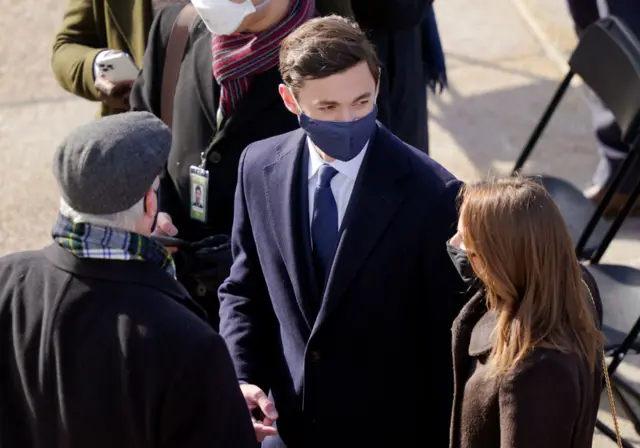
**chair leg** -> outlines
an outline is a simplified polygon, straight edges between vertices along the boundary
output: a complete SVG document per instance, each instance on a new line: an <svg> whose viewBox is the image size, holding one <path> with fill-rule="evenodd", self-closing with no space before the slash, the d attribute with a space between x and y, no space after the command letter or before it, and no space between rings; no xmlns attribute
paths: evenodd
<svg viewBox="0 0 640 448"><path fill-rule="evenodd" d="M593 254L590 260L591 264L597 264L605 253L609 245L628 216L633 208L640 195L640 180L639 180L624 206L617 216L604 237L599 246ZM640 144L640 137L631 149L633 152L628 155L624 163L625 166L620 168L620 173L616 175L616 178L606 193L595 214L599 211L603 212L610 201L617 186L622 180L624 176L631 164L638 156ZM586 238L581 238L581 242L584 239L584 246L587 243ZM587 229L591 223L585 229L585 234ZM594 229L597 222L593 225Z"/></svg>
<svg viewBox="0 0 640 448"><path fill-rule="evenodd" d="M629 395L640 402L640 392L638 391L626 381L622 378L616 375L611 378L613 386L614 385L623 391L628 395Z"/></svg>
<svg viewBox="0 0 640 448"><path fill-rule="evenodd" d="M574 71L569 71L559 86L534 130L519 157L512 171L512 176L518 173L526 162L532 151L542 134L559 103L563 97L574 75Z"/></svg>
<svg viewBox="0 0 640 448"><path fill-rule="evenodd" d="M632 346L640 334L640 318L639 316L632 328L623 341L610 355L612 359L608 366L608 372L610 377L613 377L617 369Z"/></svg>
<svg viewBox="0 0 640 448"><path fill-rule="evenodd" d="M620 377L616 376L612 378L612 386L617 396L620 403L625 410L625 414L632 423L637 434L640 435L640 418L635 410L634 410L625 394L630 395L632 399L640 403L640 393L633 387Z"/></svg>
<svg viewBox="0 0 640 448"><path fill-rule="evenodd" d="M624 410L626 416L628 420L630 420L634 427L636 433L640 435L640 419L627 398L620 390L626 390L622 387L618 387L620 384L612 384L613 391L616 397L616 403L619 403ZM629 385L625 384L625 386L631 388Z"/></svg>
<svg viewBox="0 0 640 448"><path fill-rule="evenodd" d="M616 433L599 419L596 421L596 428L613 441L617 443ZM634 445L625 439L621 437L622 443L623 448L634 448Z"/></svg>

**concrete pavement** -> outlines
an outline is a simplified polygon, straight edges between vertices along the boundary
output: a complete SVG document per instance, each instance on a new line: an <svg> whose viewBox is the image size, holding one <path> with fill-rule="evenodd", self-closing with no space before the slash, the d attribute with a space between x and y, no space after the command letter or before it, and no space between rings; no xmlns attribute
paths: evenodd
<svg viewBox="0 0 640 448"><path fill-rule="evenodd" d="M488 174L507 174L562 76L564 60L575 44L575 37L563 1L553 0L442 0L435 4L447 60L450 89L444 94L430 98L430 124L432 155L466 182ZM47 243L50 225L56 214L57 192L50 172L51 158L56 146L71 129L93 118L97 104L78 99L63 91L54 80L50 68L51 45L66 6L66 0L20 1L0 0L0 110L0 255L11 251L38 248ZM597 161L590 114L578 84L570 90L525 169L530 173L548 173L566 178L582 187L587 185ZM627 224L606 255L606 261L640 265L640 221L634 221ZM634 356L620 370L630 378L640 384L640 362ZM615 446L607 439L597 435L594 447ZM625 434L638 444L640 439L624 421ZM606 399L602 407L602 418L608 418Z"/></svg>

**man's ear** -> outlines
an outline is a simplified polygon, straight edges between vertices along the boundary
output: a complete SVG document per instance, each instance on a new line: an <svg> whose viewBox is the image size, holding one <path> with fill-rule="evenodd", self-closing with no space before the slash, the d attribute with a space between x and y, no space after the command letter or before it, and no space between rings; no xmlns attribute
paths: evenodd
<svg viewBox="0 0 640 448"><path fill-rule="evenodd" d="M299 115L301 112L297 104L290 88L284 84L279 84L279 93L286 107L289 111L295 115Z"/></svg>
<svg viewBox="0 0 640 448"><path fill-rule="evenodd" d="M144 201L144 212L146 216L151 216L155 215L156 210L154 210L154 203L155 205L155 209L157 209L158 204L157 203L156 194L152 188L145 194Z"/></svg>

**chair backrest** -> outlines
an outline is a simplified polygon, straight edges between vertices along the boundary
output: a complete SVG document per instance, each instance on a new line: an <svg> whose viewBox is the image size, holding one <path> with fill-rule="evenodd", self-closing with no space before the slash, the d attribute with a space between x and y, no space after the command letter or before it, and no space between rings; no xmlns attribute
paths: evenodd
<svg viewBox="0 0 640 448"><path fill-rule="evenodd" d="M580 76L583 80L611 111L622 131L622 138L625 143L632 145L640 132L640 42L636 36L622 20L614 16L609 16L595 23L586 29L571 57L569 63L572 71Z"/></svg>

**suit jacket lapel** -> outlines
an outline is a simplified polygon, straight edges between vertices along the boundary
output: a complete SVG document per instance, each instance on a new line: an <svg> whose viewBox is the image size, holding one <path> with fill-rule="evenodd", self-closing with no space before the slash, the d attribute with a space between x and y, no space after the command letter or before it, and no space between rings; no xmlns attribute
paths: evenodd
<svg viewBox="0 0 640 448"><path fill-rule="evenodd" d="M316 303L317 291L312 286L310 255L310 245L305 239L304 226L308 224L308 210L303 209L303 204L308 204L308 199L304 195L308 190L302 189L303 182L307 172L304 163L305 133L300 130L292 133L290 138L277 150L275 162L266 166L264 170L265 191L269 213L269 218L276 236L276 243L283 259L299 306L309 329L313 327L314 315L313 303Z"/></svg>
<svg viewBox="0 0 640 448"><path fill-rule="evenodd" d="M395 151L397 143L385 128L379 126L376 134L372 140L366 156L364 160L349 203L342 228L342 233L324 295L323 303L315 326L318 327L327 316L332 311L385 230L403 201L405 192L400 180L409 170L408 160L402 152Z"/></svg>

